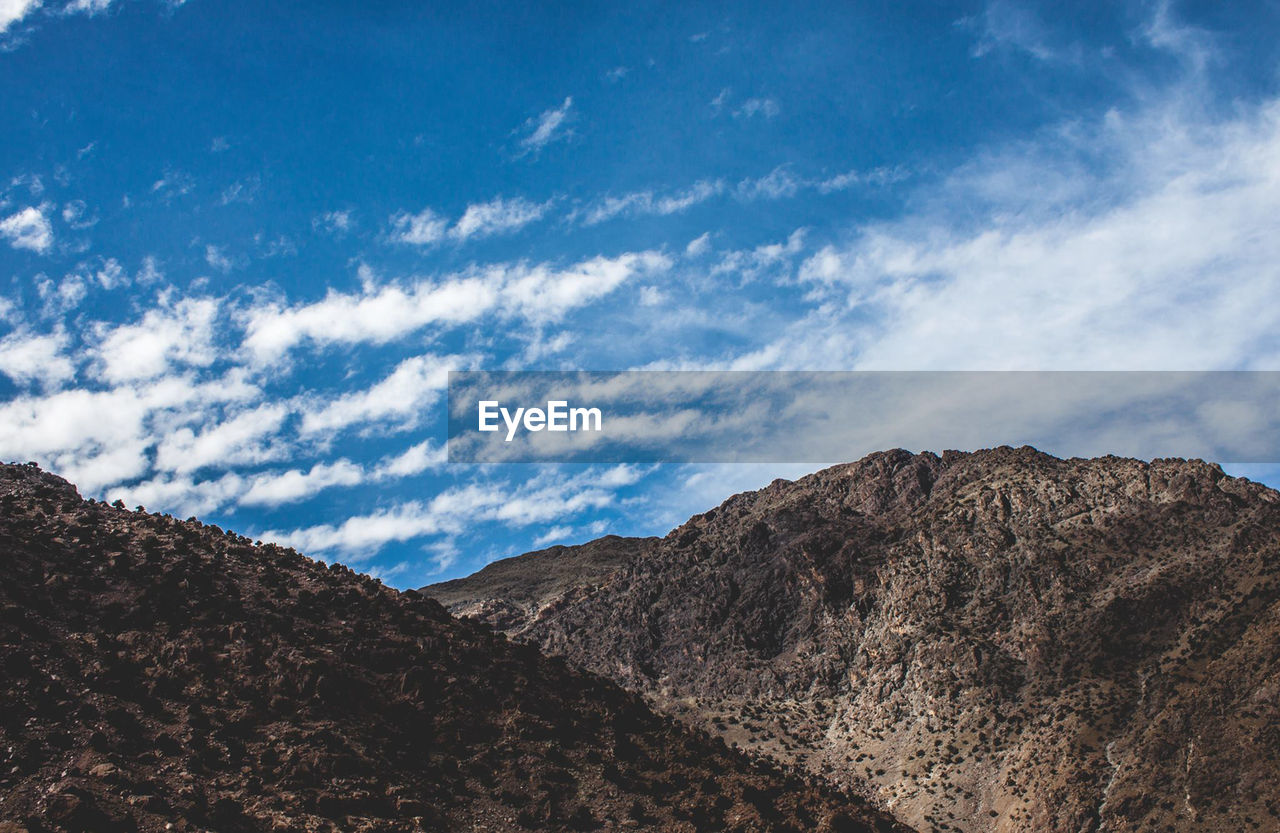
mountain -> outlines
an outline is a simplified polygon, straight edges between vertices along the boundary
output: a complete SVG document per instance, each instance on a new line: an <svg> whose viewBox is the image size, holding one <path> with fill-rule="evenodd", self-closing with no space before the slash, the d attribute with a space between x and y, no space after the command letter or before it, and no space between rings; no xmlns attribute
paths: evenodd
<svg viewBox="0 0 1280 833"><path fill-rule="evenodd" d="M574 830L903 831L857 799L730 750L723 743L652 712L636 695L445 612L439 604L414 591L399 593L337 564L330 566L202 524L82 500L73 486L31 466L0 466L0 832L105 831L483 831Z"/></svg>
<svg viewBox="0 0 1280 833"><path fill-rule="evenodd" d="M1002 448L970 454L887 452L735 497L682 525L655 544L615 540L609 549L629 548L578 585L564 585L513 620L502 596L483 599L484 574L423 592L480 613L503 610L495 624L518 638L617 681L692 725L848 788L866 788L901 820L921 831L1280 831L1280 494L1196 460L1058 459L1031 449ZM522 601L517 560L491 566ZM560 557L577 560L586 551L569 548Z"/></svg>
<svg viewBox="0 0 1280 833"><path fill-rule="evenodd" d="M480 619L514 636L527 624L537 619L548 605L568 603L593 589L636 558L653 551L660 538L629 538L610 535L575 547L558 546L491 563L476 573L463 579L439 583L426 588L431 596L459 616Z"/></svg>

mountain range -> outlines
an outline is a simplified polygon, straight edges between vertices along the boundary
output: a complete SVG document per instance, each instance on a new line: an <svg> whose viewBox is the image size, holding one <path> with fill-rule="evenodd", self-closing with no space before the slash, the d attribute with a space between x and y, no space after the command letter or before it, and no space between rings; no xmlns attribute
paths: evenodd
<svg viewBox="0 0 1280 833"><path fill-rule="evenodd" d="M971 453L886 452L733 497L660 538L606 538L496 562L468 577L402 593L351 570L198 522L82 499L73 486L31 464L0 466L0 833L99 831L485 831L570 830L935 832L1280 831L1280 494L1199 460L1058 459L1029 448Z"/></svg>

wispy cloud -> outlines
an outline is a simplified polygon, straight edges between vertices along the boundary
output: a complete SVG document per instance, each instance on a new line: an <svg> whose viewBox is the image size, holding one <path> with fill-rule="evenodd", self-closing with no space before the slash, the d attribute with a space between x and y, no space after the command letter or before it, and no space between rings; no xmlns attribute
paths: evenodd
<svg viewBox="0 0 1280 833"><path fill-rule="evenodd" d="M594 225L619 216L648 215L669 215L682 212L725 191L725 183L721 180L701 180L686 189L660 194L650 190L638 191L615 197L611 196L605 197L572 214L570 219L578 219L585 225Z"/></svg>
<svg viewBox="0 0 1280 833"><path fill-rule="evenodd" d="M790 264L804 251L807 229L801 228L792 232L785 241L759 245L750 249L726 252L721 259L712 269L712 274L730 274L742 279L750 279L758 276L766 270L776 266Z"/></svg>
<svg viewBox="0 0 1280 833"><path fill-rule="evenodd" d="M404 284L377 285L369 282L357 293L332 292L321 301L291 306L270 301L248 310L245 346L257 363L275 361L303 341L318 346L333 344L385 343L429 324L455 325L493 314L539 322L555 320L571 309L601 298L630 277L667 268L670 260L655 251L589 259L564 269L545 264L508 264L477 268L440 280L419 280Z"/></svg>
<svg viewBox="0 0 1280 833"><path fill-rule="evenodd" d="M226 253L224 248L210 244L205 246L205 261L212 268L225 274L230 272L234 267L234 262Z"/></svg>
<svg viewBox="0 0 1280 833"><path fill-rule="evenodd" d="M391 218L391 239L397 242L420 246L430 246L449 239L458 243L516 231L542 218L551 207L552 201L537 203L519 197L508 199L500 197L484 202L470 204L459 218L451 224L449 219L427 207L416 214L401 212ZM345 219L339 214L338 220Z"/></svg>
<svg viewBox="0 0 1280 833"><path fill-rule="evenodd" d="M752 118L757 116L767 119L772 119L778 116L780 112L780 108L776 100L772 98L762 98L754 97L745 100L741 106L734 111L734 116L740 118Z"/></svg>
<svg viewBox="0 0 1280 833"><path fill-rule="evenodd" d="M75 230L83 230L94 226L99 220L97 216L89 216L88 207L84 200L75 199L64 204L61 213L63 221L71 228Z"/></svg>
<svg viewBox="0 0 1280 833"><path fill-rule="evenodd" d="M909 175L901 169L852 170L828 177L800 177L787 165L781 165L763 176L744 178L732 186L721 179L702 179L683 189L656 190L647 189L599 198L569 212L567 220L591 226L621 217L642 216L664 216L678 214L716 198L729 195L743 202L786 199L807 191L828 194L857 187L881 187L904 180Z"/></svg>
<svg viewBox="0 0 1280 833"><path fill-rule="evenodd" d="M814 311L768 345L750 354L743 366L987 369L1216 369L1280 367L1274 333L1280 326L1280 312L1271 300L1280 290L1280 242L1269 227L1280 208L1280 102L1270 102L1232 120L1207 125L1175 102L1135 114L1114 113L1073 139L1108 158L1108 165L1092 171L1070 170L1086 179L1073 189L1055 194L1047 212L1028 201L1054 173L1043 164L1022 165L1008 155L993 154L948 180L923 212L896 222L868 226L848 245L825 247L804 262L798 275L814 289ZM1044 159L1044 148L1022 145L1008 153ZM975 208L986 218L975 225Z"/></svg>
<svg viewBox="0 0 1280 833"><path fill-rule="evenodd" d="M433 244L444 238L448 223L447 219L440 217L428 207L415 214L400 212L392 217L392 238L398 242L421 246Z"/></svg>
<svg viewBox="0 0 1280 833"><path fill-rule="evenodd" d="M1021 51L1042 61L1056 61L1067 57L1067 48L1051 43L1051 32L1036 16L1033 10L1023 5L1000 0L991 0L979 15L963 18L956 24L976 32L977 38L971 50L973 57L983 57L1001 49L1011 49Z"/></svg>
<svg viewBox="0 0 1280 833"><path fill-rule="evenodd" d="M303 411L299 430L304 435L322 432L332 432L367 422L392 420L407 428L415 425L444 394L449 371L463 368L475 360L460 356L425 354L404 360L386 377L367 389L354 391L318 402Z"/></svg>
<svg viewBox="0 0 1280 833"><path fill-rule="evenodd" d="M273 506L300 501L331 487L357 485L364 481L365 475L363 468L347 459L340 459L331 463L317 463L305 472L298 469L263 474L251 479L239 502L243 505L262 505Z"/></svg>
<svg viewBox="0 0 1280 833"><path fill-rule="evenodd" d="M521 198L506 200L499 198L487 202L469 205L463 215L449 230L449 236L458 241L514 231L542 218L550 207L550 203L533 203Z"/></svg>
<svg viewBox="0 0 1280 833"><path fill-rule="evenodd" d="M262 537L280 541L311 552L340 554L355 562L371 557L387 544L434 536L456 536L472 524L488 521L520 527L573 517L586 510L603 508L615 502L614 486L596 469L573 477L545 476L518 485L502 484L475 484L447 489L429 500L404 502L369 514L351 517L338 524L323 524L286 531L282 530L263 533Z"/></svg>
<svg viewBox="0 0 1280 833"><path fill-rule="evenodd" d="M524 134L519 140L521 155L538 152L552 142L566 138L570 134L566 126L572 117L573 97L566 97L560 107L543 111L539 116L527 120L519 132Z"/></svg>
<svg viewBox="0 0 1280 833"><path fill-rule="evenodd" d="M63 7L63 14L81 14L96 15L104 12L108 10L112 4L113 0L74 0Z"/></svg>
<svg viewBox="0 0 1280 833"><path fill-rule="evenodd" d="M806 187L808 183L798 180L786 166L780 166L763 177L752 179L743 179L737 186L736 193L741 199L750 200L762 198L769 199L777 199L794 196L802 187Z"/></svg>
<svg viewBox="0 0 1280 833"><path fill-rule="evenodd" d="M261 178L254 176L232 183L224 188L219 198L219 204L224 206L236 203L249 204L253 202L261 188Z"/></svg>
<svg viewBox="0 0 1280 833"><path fill-rule="evenodd" d="M283 422L289 415L289 408L283 403L265 403L240 413L225 421L199 430L183 427L172 432L157 444L155 464L158 470L182 474L193 472L205 467L214 465L223 468L274 461L286 458L289 450L275 439Z"/></svg>
<svg viewBox="0 0 1280 833"><path fill-rule="evenodd" d="M312 229L320 230L339 237L353 229L355 223L354 215L351 210L337 210L324 213L312 219Z"/></svg>

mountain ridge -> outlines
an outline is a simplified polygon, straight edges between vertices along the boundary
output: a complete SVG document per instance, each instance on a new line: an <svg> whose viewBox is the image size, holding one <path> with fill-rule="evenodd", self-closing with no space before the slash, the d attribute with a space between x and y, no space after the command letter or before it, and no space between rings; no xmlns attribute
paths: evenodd
<svg viewBox="0 0 1280 833"><path fill-rule="evenodd" d="M854 797L727 749L722 743L654 713L636 695L462 619L415 591L400 593L341 565L317 563L290 550L201 524L82 500L73 486L32 466L0 466L0 702L0 832L107 831L353 831L704 830L852 833L907 830Z"/></svg>
<svg viewBox="0 0 1280 833"><path fill-rule="evenodd" d="M1005 448L973 453L918 454L893 450L733 497L671 531L650 554L634 554L604 577L541 603L540 612L500 624L510 635L612 678L687 722L851 788L861 781L902 820L921 830L1248 830L1276 824L1280 793L1273 762L1280 758L1276 697L1280 657L1280 494L1197 460L1059 459L1032 449ZM470 590L462 579L440 594L443 602Z"/></svg>

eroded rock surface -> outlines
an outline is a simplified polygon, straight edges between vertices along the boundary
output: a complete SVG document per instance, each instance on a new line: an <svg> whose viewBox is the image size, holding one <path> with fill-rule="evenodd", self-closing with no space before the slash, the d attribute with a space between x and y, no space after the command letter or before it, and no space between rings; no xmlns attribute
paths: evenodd
<svg viewBox="0 0 1280 833"><path fill-rule="evenodd" d="M922 831L1280 831L1280 494L1199 461L1060 460L1031 449L1002 448L973 454L888 452L733 498L670 533L652 548L518 617L492 620L520 638L612 678L697 726L855 789L863 783L901 819ZM449 593L478 596L465 580L451 583Z"/></svg>

